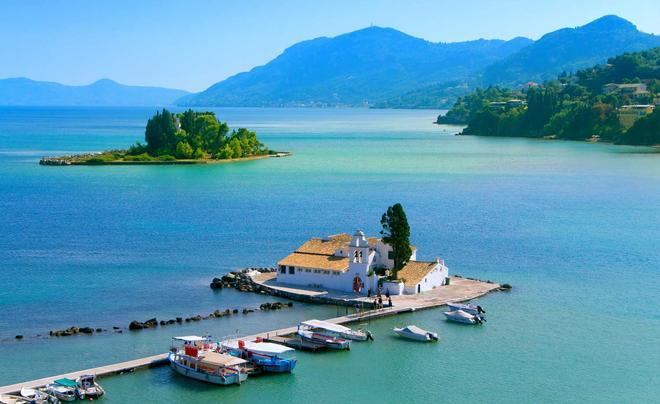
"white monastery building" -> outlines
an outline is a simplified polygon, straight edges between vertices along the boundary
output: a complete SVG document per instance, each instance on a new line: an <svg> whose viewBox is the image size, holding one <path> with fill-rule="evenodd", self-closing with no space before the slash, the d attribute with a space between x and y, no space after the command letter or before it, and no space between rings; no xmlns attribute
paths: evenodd
<svg viewBox="0 0 660 404"><path fill-rule="evenodd" d="M379 238L368 238L359 230L352 236L344 233L321 238L311 238L291 254L278 262L277 281L281 283L331 289L349 292L356 290L356 283L363 286L359 292L365 295L370 288L372 293L377 291L379 277L376 273L391 269L394 264L392 257L392 248ZM417 250L412 246L412 254L409 262L397 274L399 282L383 282L382 287L383 294L387 290L393 295L421 293L445 285L448 275L448 269L439 258L432 262L416 261Z"/></svg>

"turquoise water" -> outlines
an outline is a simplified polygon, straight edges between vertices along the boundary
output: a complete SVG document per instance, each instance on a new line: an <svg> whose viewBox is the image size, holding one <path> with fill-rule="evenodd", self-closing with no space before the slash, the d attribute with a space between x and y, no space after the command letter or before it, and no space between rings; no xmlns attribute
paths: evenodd
<svg viewBox="0 0 660 404"><path fill-rule="evenodd" d="M442 321L441 309L370 322L377 338L373 344L356 344L350 353L301 354L295 375L253 378L239 388L218 388L183 380L165 368L104 380L109 401L197 402L202 400L292 402L437 400L457 402L650 402L660 393L660 317L654 309L660 304L660 248L660 156L649 149L523 139L455 137L456 128L431 125L435 111L248 109L218 109L218 115L232 125L253 127L271 148L295 152L290 158L198 167L41 167L35 163L43 155L121 147L138 140L152 109L0 108L0 272L5 287L0 292L0 385L164 351L170 335L209 332L216 336L261 331L294 324L302 318L337 316L341 308L297 305L290 309L139 332L53 339L33 336L72 325L124 326L134 319L167 318L207 313L217 308L253 307L270 298L230 291L212 292L207 285L212 277L243 266L269 266L307 238L361 228L375 235L383 209L396 201L404 204L421 260L442 255L452 272L514 284L514 291L482 298L490 322L481 328L453 326ZM422 345L392 339L391 327L411 323L440 332L440 344ZM21 342L13 341L15 333L30 336Z"/></svg>

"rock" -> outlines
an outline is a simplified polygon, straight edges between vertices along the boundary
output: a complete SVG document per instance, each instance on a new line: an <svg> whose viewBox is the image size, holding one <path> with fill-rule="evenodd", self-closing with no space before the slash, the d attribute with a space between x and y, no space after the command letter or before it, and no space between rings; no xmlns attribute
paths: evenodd
<svg viewBox="0 0 660 404"><path fill-rule="evenodd" d="M183 320L182 317L176 317L176 322L178 323L182 323Z"/></svg>
<svg viewBox="0 0 660 404"><path fill-rule="evenodd" d="M192 322L193 321L199 321L203 318L202 317L201 315L197 315L193 317L191 317Z"/></svg>
<svg viewBox="0 0 660 404"><path fill-rule="evenodd" d="M505 283L501 285L500 289L503 290L511 290L512 288L511 284Z"/></svg>
<svg viewBox="0 0 660 404"><path fill-rule="evenodd" d="M176 320L174 319L170 319L166 322L169 324L175 324L176 322Z"/></svg>
<svg viewBox="0 0 660 404"><path fill-rule="evenodd" d="M83 327L79 329L79 332L86 334L92 334L94 331L94 329L90 327Z"/></svg>
<svg viewBox="0 0 660 404"><path fill-rule="evenodd" d="M168 323L164 320L161 320L160 323L161 326L163 326L167 324Z"/></svg>
<svg viewBox="0 0 660 404"><path fill-rule="evenodd" d="M145 324L135 320L131 322L128 327L129 330L140 330L145 328Z"/></svg>
<svg viewBox="0 0 660 404"><path fill-rule="evenodd" d="M234 314L238 313L238 309L233 309L232 313Z"/></svg>
<svg viewBox="0 0 660 404"><path fill-rule="evenodd" d="M121 329L121 327L115 326L111 327L114 329L112 330L117 330Z"/></svg>
<svg viewBox="0 0 660 404"><path fill-rule="evenodd" d="M23 335L17 335L16 334L15 339L19 340L23 339Z"/></svg>
<svg viewBox="0 0 660 404"><path fill-rule="evenodd" d="M192 320L190 318L186 318L185 321L185 322L189 322Z"/></svg>
<svg viewBox="0 0 660 404"><path fill-rule="evenodd" d="M157 326L158 324L158 322L156 318L151 318L153 319L150 319L145 322L144 323L144 328L152 328Z"/></svg>
<svg viewBox="0 0 660 404"><path fill-rule="evenodd" d="M288 307L292 307L293 306L293 302L288 302L287 305Z"/></svg>

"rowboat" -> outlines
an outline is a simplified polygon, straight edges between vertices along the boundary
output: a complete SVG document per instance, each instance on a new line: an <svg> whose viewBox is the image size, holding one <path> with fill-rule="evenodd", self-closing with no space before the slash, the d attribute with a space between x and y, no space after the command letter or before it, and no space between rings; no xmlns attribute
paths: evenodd
<svg viewBox="0 0 660 404"><path fill-rule="evenodd" d="M222 385L239 384L247 379L246 361L231 355L217 352L217 345L210 342L210 337L191 336L173 337L173 343L168 358L170 366L174 371L184 376L213 384Z"/></svg>
<svg viewBox="0 0 660 404"><path fill-rule="evenodd" d="M409 325L409 326L401 328L394 328L393 331L400 336L410 339L420 341L438 341L438 337L437 333L427 331L413 325Z"/></svg>
<svg viewBox="0 0 660 404"><path fill-rule="evenodd" d="M342 325L315 319L314 319L301 322L299 328L310 330L314 330L323 334L335 336L341 338L353 340L364 341L368 339L373 339L369 331L355 330Z"/></svg>
<svg viewBox="0 0 660 404"><path fill-rule="evenodd" d="M24 398L29 400L29 402L34 403L47 403L58 402L57 399L42 391L35 389L23 387L20 392L20 396Z"/></svg>
<svg viewBox="0 0 660 404"><path fill-rule="evenodd" d="M292 372L298 362L294 355L295 349L278 344L265 342L255 342L239 340L228 340L221 343L222 350L230 354L247 360L260 368L265 372Z"/></svg>
<svg viewBox="0 0 660 404"><path fill-rule="evenodd" d="M96 375L83 375L75 379L78 385L78 389L81 391L85 398L94 399L99 398L105 394L104 390L96 381Z"/></svg>
<svg viewBox="0 0 660 404"><path fill-rule="evenodd" d="M309 330L299 328L297 334L302 340L311 342L322 345L326 347L331 349L344 350L350 350L350 341L345 339L330 335L319 333Z"/></svg>

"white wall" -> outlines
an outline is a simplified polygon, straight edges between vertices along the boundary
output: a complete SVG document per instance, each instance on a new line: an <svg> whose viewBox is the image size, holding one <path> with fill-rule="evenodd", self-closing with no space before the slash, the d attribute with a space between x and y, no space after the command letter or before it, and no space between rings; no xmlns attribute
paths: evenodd
<svg viewBox="0 0 660 404"><path fill-rule="evenodd" d="M308 273L305 268L295 267L295 273L290 275L288 266L285 274L281 274L278 266L277 279L278 282L295 285L308 286L316 286L320 285L320 287L348 292L352 292L353 284L353 280L356 275L359 275L365 285L363 292L365 295L368 288L367 286L370 282L367 278L367 272L350 271L344 272L330 271L327 274L322 271L319 273L314 273L314 269L310 269Z"/></svg>
<svg viewBox="0 0 660 404"><path fill-rule="evenodd" d="M438 263L435 268L424 277L419 283L414 286L405 288L404 294L416 294L418 289L419 284L421 293L432 290L443 285L448 274L448 268Z"/></svg>

